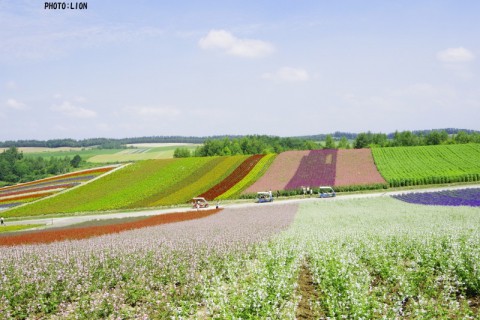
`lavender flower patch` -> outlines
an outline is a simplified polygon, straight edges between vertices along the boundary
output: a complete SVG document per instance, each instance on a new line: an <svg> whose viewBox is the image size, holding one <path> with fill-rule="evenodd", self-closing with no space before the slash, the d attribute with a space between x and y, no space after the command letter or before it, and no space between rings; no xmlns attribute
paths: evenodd
<svg viewBox="0 0 480 320"><path fill-rule="evenodd" d="M416 204L432 205L443 206L463 206L480 207L480 188L475 188L471 189L466 189L450 190L434 192L411 193L407 194L397 195L391 196L397 199L406 202Z"/></svg>

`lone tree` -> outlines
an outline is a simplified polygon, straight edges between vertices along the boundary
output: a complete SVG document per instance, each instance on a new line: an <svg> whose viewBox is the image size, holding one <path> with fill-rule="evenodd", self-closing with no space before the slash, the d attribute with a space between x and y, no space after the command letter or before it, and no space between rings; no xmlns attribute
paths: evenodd
<svg viewBox="0 0 480 320"><path fill-rule="evenodd" d="M79 155L75 155L71 161L70 162L71 166L74 168L78 168L82 160L80 156Z"/></svg>

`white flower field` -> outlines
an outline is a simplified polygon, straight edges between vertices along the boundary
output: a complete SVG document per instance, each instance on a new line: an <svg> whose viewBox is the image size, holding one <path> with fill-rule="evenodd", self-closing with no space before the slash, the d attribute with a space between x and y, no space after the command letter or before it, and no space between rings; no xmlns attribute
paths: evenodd
<svg viewBox="0 0 480 320"><path fill-rule="evenodd" d="M118 319L244 319L347 318L352 319L393 318L475 318L479 316L480 274L480 207L445 207L408 204L389 197L295 203L253 207L227 208L219 213L202 219L145 228L83 240L57 242L52 244L0 247L0 314L7 319L90 319L95 318Z"/></svg>

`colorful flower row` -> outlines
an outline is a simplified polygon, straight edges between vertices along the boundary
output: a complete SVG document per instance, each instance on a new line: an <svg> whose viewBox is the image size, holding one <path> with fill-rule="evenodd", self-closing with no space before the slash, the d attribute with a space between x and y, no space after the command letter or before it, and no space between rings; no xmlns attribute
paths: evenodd
<svg viewBox="0 0 480 320"><path fill-rule="evenodd" d="M201 194L200 197L204 197L208 200L212 200L216 198L226 192L233 187L243 179L255 166L265 155L254 155L249 157L244 161L227 177L218 184L213 187L207 191Z"/></svg>
<svg viewBox="0 0 480 320"><path fill-rule="evenodd" d="M56 184L44 186L37 186L30 188L28 188L28 193L39 193L46 190L59 189L69 188L80 184L79 182L75 182L75 183L60 184ZM6 193L0 194L0 203L3 199L7 198L7 199L15 195L23 194L27 193L25 189L21 189L23 190L19 190Z"/></svg>
<svg viewBox="0 0 480 320"><path fill-rule="evenodd" d="M465 206L480 207L480 188L472 188L470 189L462 189L433 192L410 193L391 196L397 199L406 202L416 204L430 205L445 206Z"/></svg>
<svg viewBox="0 0 480 320"><path fill-rule="evenodd" d="M11 190L22 188L27 186L36 185L47 182L56 181L62 179L77 177L88 175L94 177L109 171L117 167L118 166L105 166L107 167L102 167L73 172L65 174L33 181L6 187L0 188L0 193L7 192Z"/></svg>
<svg viewBox="0 0 480 320"><path fill-rule="evenodd" d="M277 154L266 154L245 177L226 192L217 197L218 200L230 199L238 197L243 191L256 181L266 172L274 160Z"/></svg>
<svg viewBox="0 0 480 320"><path fill-rule="evenodd" d="M209 216L217 213L223 209L214 209L212 210L206 210L164 214L151 217L136 221L109 225L105 226L97 226L70 228L55 230L48 230L33 232L26 234L13 235L0 237L0 246L11 246L23 244L29 244L50 243L58 241L73 240L83 239L102 235L115 233L152 226L177 222L197 219Z"/></svg>

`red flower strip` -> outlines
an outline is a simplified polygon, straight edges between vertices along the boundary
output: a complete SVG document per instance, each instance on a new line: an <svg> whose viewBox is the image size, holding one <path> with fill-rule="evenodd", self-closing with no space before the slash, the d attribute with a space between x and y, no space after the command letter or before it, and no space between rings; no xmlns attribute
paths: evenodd
<svg viewBox="0 0 480 320"><path fill-rule="evenodd" d="M203 218L220 212L223 209L214 209L212 210L207 210L183 212L164 214L150 217L137 221L102 226L82 227L57 230L48 230L16 235L6 236L0 237L0 246L12 246L24 244L39 244L50 243L58 241L73 240L77 240L114 233L135 229L164 224Z"/></svg>
<svg viewBox="0 0 480 320"><path fill-rule="evenodd" d="M226 178L218 184L213 187L206 192L200 195L208 200L212 200L221 195L227 191L244 178L255 166L265 155L254 155L249 157L243 162Z"/></svg>

